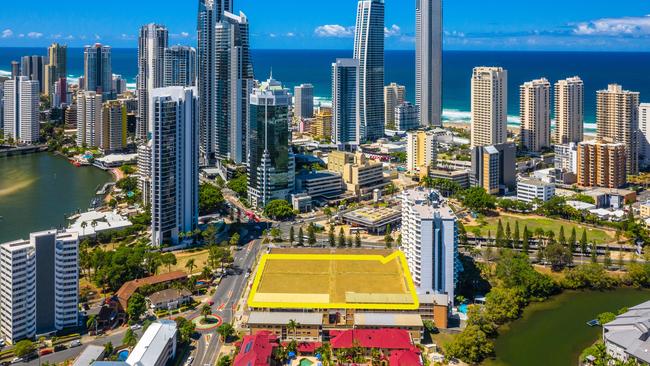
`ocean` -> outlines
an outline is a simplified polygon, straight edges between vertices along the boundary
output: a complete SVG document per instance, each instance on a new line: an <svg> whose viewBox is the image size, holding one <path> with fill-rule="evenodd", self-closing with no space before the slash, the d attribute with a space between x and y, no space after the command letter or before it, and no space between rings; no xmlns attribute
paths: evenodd
<svg viewBox="0 0 650 366"><path fill-rule="evenodd" d="M570 76L580 76L585 83L585 129L592 132L595 128L596 91L605 88L611 83L621 84L624 88L640 92L642 101L650 101L650 74L647 69L650 64L650 53L589 52L445 51L443 57L443 95L444 119L450 121L469 122L470 98L470 80L473 66L501 66L508 70L508 105L509 123L515 125L519 119L519 86L527 81L545 76L551 83ZM331 93L331 63L337 58L351 57L352 50L252 50L252 55L256 79L266 79L272 71L274 78L284 83L289 88L302 83L314 84L316 100L329 101ZM414 51L386 50L385 55L385 83L395 82L406 87L407 99L413 101L415 97ZM126 78L131 88L135 87L135 79L137 72L137 49L113 49L113 72ZM24 55L46 55L46 48L0 48L0 76L10 71L10 62ZM70 48L68 52L68 71L72 81L83 73L83 48Z"/></svg>

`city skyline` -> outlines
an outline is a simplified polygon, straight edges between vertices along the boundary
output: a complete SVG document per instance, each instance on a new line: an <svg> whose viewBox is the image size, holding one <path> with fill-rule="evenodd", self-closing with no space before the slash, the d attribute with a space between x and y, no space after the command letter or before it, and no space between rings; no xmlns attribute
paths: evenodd
<svg viewBox="0 0 650 366"><path fill-rule="evenodd" d="M447 49L514 50L646 50L650 43L650 5L630 0L620 1L614 10L606 0L591 1L590 7L553 0L540 4L532 12L528 5L508 0L501 0L501 6L482 6L478 0L470 0L462 3L445 3L443 40ZM196 43L195 24L196 4L192 2L186 6L176 8L174 12L165 12L166 7L153 8L148 0L134 4L118 1L102 8L103 12L96 12L95 6L81 6L78 1L69 1L46 14L40 11L38 3L7 3L0 17L0 47L20 47L47 46L52 40L78 47L98 41L118 47L134 48L137 44L137 31L142 24L153 22L166 25L170 30L170 44L192 44ZM330 6L340 9L320 17L301 16L318 10L314 3L284 2L277 4L260 3L249 0L235 1L233 10L245 12L255 26L251 29L251 48L289 49L294 48L341 49L350 47L353 41L355 1L335 0ZM415 3L405 7L403 2L387 1L386 6L386 49L415 49ZM119 15L121 21L119 26L107 20ZM15 14L31 14L29 23ZM75 19L74 23L67 24L60 19ZM474 12L465 11L472 8L482 10ZM127 7L133 11L124 12Z"/></svg>

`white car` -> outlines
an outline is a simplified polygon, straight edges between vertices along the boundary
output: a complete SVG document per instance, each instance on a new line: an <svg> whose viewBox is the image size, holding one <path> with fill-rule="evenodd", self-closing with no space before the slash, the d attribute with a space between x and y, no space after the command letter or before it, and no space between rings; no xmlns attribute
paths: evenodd
<svg viewBox="0 0 650 366"><path fill-rule="evenodd" d="M142 329L142 325L138 324L135 324L131 326L130 329L135 331L136 330Z"/></svg>
<svg viewBox="0 0 650 366"><path fill-rule="evenodd" d="M189 356L184 365L186 366L190 366L191 365L193 360L193 356Z"/></svg>
<svg viewBox="0 0 650 366"><path fill-rule="evenodd" d="M24 362L24 359L22 358L17 358L19 357L12 359L11 364L14 364Z"/></svg>

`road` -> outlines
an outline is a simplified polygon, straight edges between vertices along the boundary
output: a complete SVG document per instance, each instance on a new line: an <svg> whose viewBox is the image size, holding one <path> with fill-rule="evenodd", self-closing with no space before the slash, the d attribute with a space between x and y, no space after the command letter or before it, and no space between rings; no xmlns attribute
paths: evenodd
<svg viewBox="0 0 650 366"><path fill-rule="evenodd" d="M122 344L122 340L126 331L128 328L124 327L105 337L98 338L79 347L65 349L65 350L40 357L40 361L36 358L28 362L20 363L20 365L38 366L46 362L53 364L57 364L75 358L90 344L102 346L110 341L115 346ZM141 334L141 330L135 332L139 337Z"/></svg>
<svg viewBox="0 0 650 366"><path fill-rule="evenodd" d="M240 250L235 253L233 266L236 273L223 278L212 299L214 303L213 308L213 313L222 317L224 323L231 323L233 319L237 304L243 293L249 277L247 273L249 269L252 270L256 262L256 259L262 247L259 237L255 232L251 232L243 241L251 240L250 242ZM201 366L208 365L213 366L216 362L222 343L215 331L211 331L200 335L192 355L194 358L193 365Z"/></svg>

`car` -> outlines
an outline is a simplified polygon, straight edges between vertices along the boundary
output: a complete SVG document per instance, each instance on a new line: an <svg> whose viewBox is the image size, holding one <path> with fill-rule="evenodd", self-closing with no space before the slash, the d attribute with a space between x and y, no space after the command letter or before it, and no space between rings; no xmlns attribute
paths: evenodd
<svg viewBox="0 0 650 366"><path fill-rule="evenodd" d="M210 300L209 303L210 306L213 306L214 305L214 301Z"/></svg>
<svg viewBox="0 0 650 366"><path fill-rule="evenodd" d="M19 357L15 357L17 358L12 359L11 364L14 364L24 362L24 359Z"/></svg>
<svg viewBox="0 0 650 366"><path fill-rule="evenodd" d="M53 349L49 348L47 348L39 351L39 356L44 356L53 353Z"/></svg>
<svg viewBox="0 0 650 366"><path fill-rule="evenodd" d="M131 326L130 329L135 331L136 330L142 329L142 325L138 324L135 324Z"/></svg>
<svg viewBox="0 0 650 366"><path fill-rule="evenodd" d="M190 366L191 365L193 360L193 356L189 356L184 365L186 366Z"/></svg>
<svg viewBox="0 0 650 366"><path fill-rule="evenodd" d="M72 348L81 346L81 341L79 340L74 340L70 343L69 347Z"/></svg>

